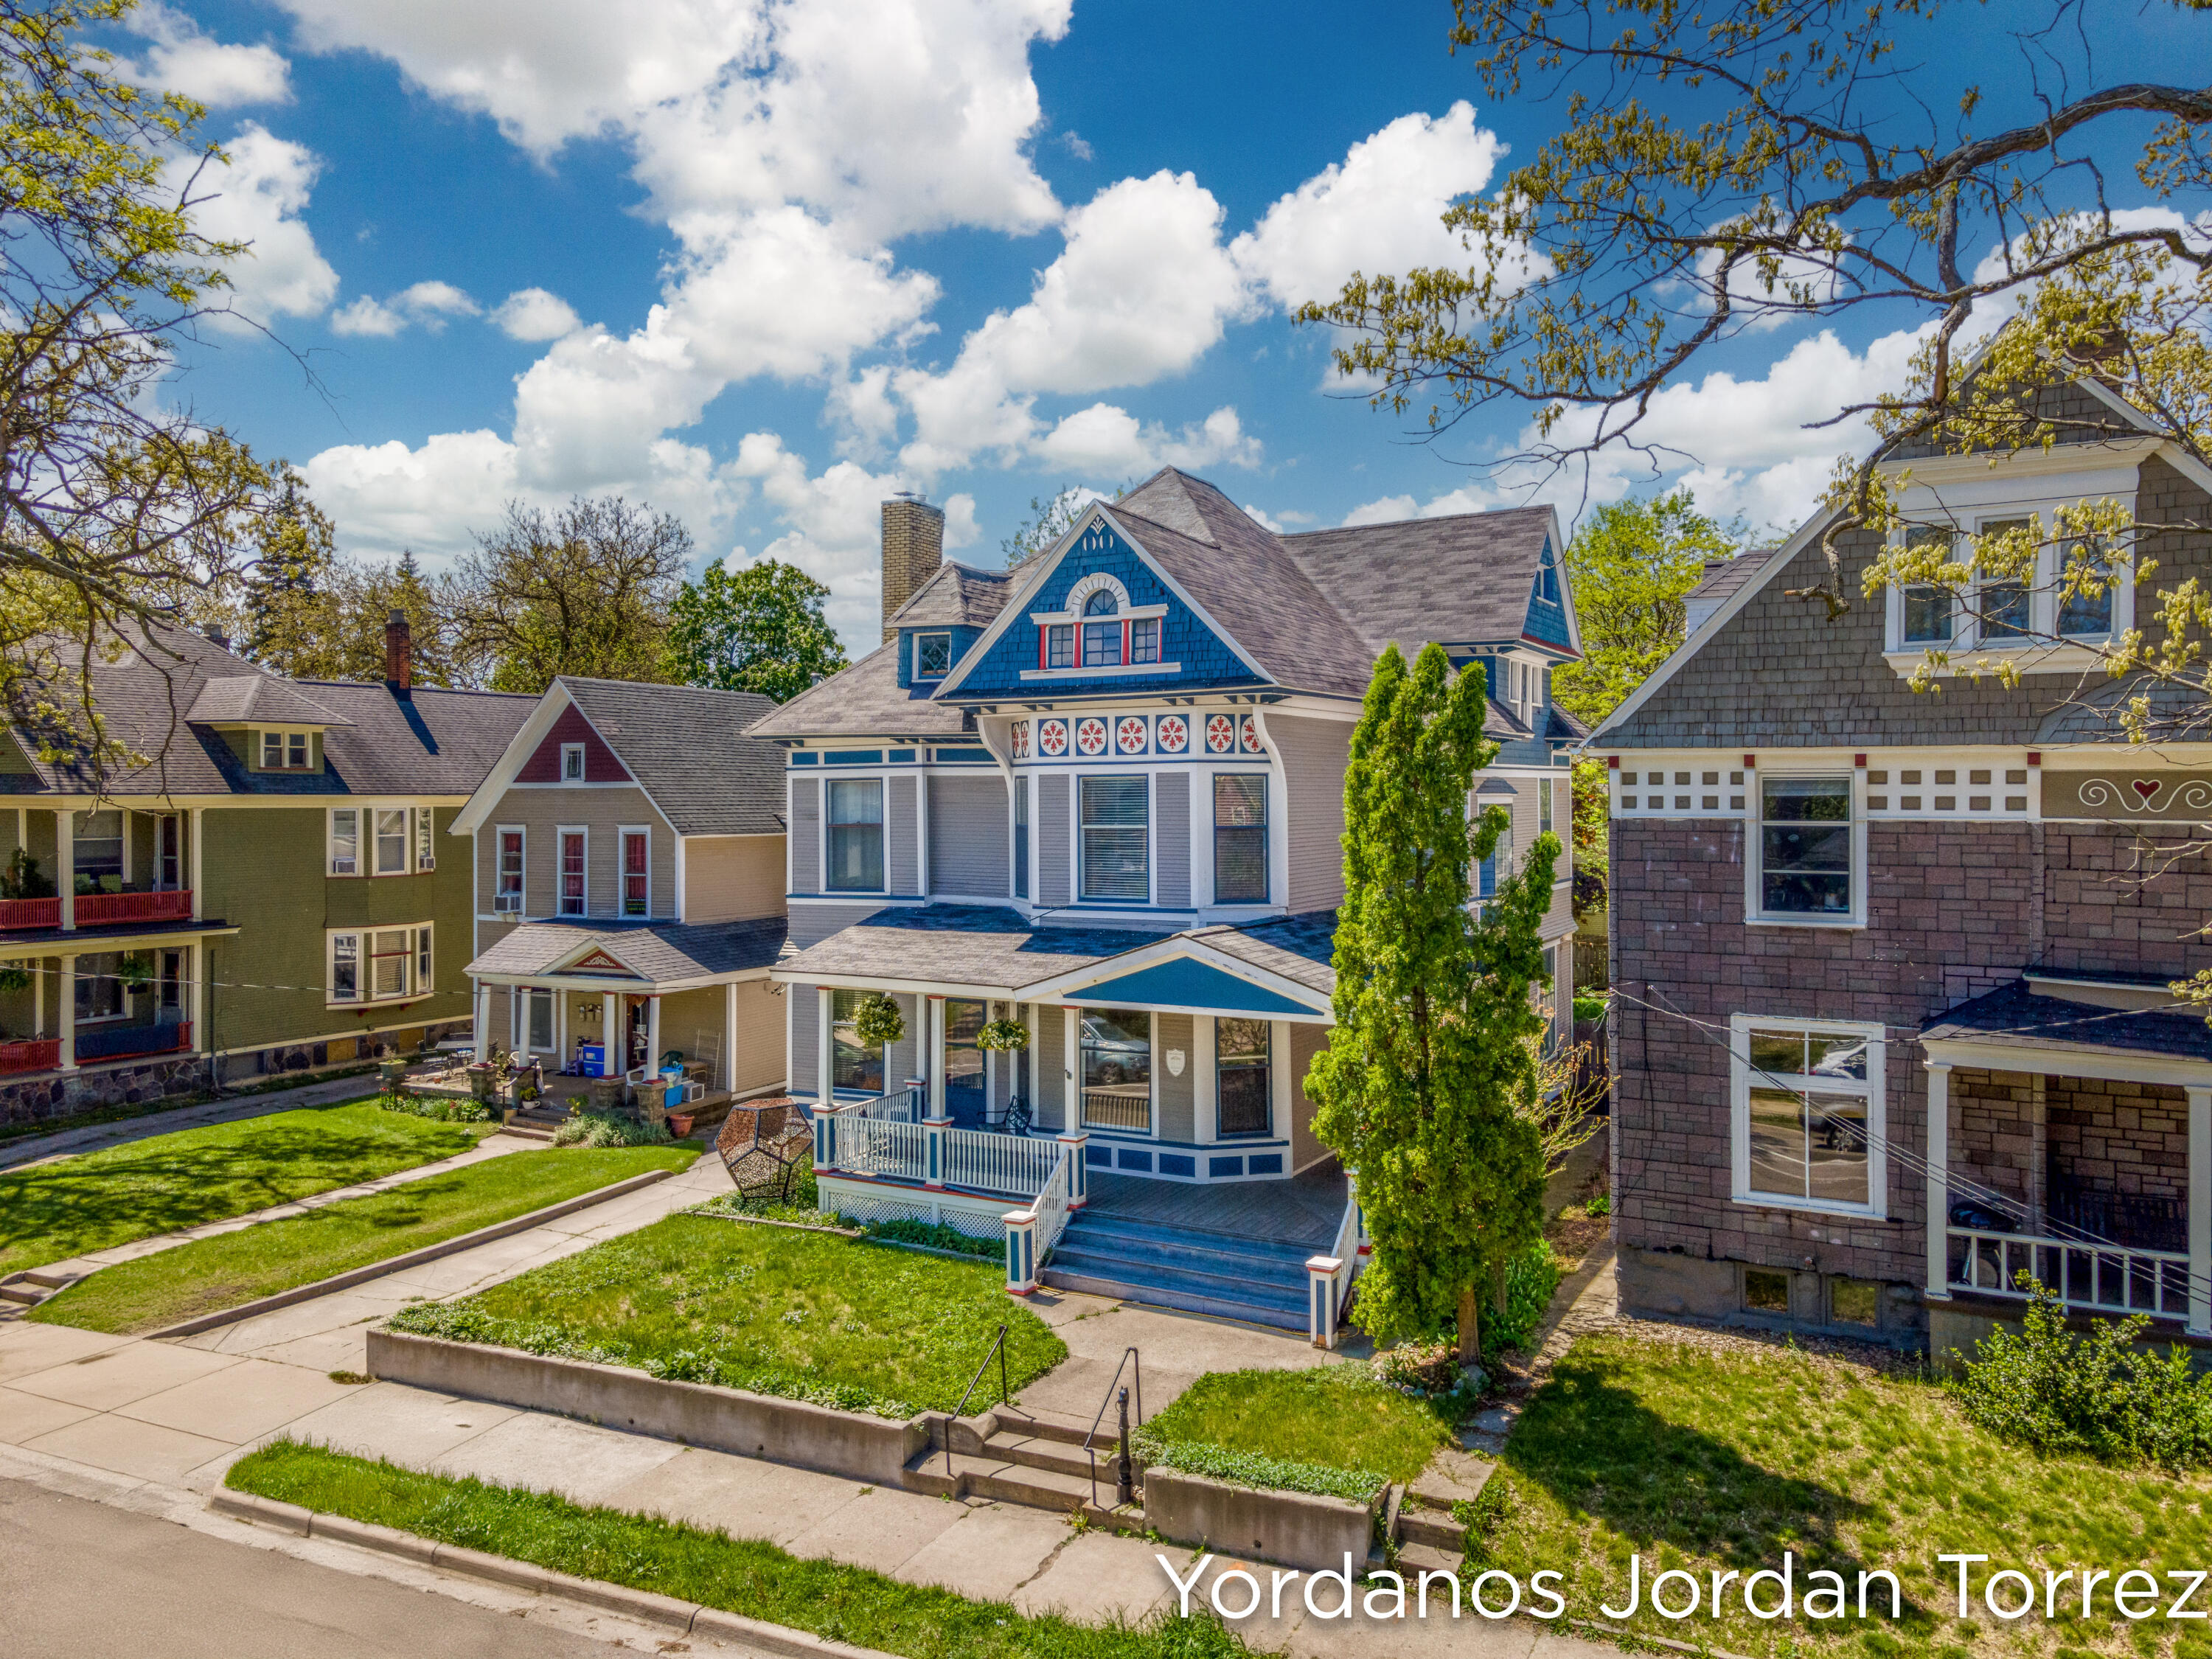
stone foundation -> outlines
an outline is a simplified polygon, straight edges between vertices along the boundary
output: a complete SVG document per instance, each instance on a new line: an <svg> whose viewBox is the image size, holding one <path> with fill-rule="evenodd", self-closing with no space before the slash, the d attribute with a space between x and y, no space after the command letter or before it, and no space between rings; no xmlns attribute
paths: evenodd
<svg viewBox="0 0 2212 1659"><path fill-rule="evenodd" d="M1917 1287L1802 1268L1763 1267L1757 1264L1630 1248L1620 1250L1617 1272L1621 1312L1650 1319L1680 1318L1742 1328L1788 1331L1917 1348L1927 1342L1927 1314Z"/></svg>

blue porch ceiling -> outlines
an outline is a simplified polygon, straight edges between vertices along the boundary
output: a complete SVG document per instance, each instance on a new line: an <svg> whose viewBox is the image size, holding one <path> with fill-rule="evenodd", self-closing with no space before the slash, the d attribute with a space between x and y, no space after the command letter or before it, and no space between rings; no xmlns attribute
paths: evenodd
<svg viewBox="0 0 2212 1659"><path fill-rule="evenodd" d="M1294 1000L1194 958L1178 957L1072 991L1070 1000L1089 1004L1137 1007L1158 1006L1201 1009L1232 1015L1312 1015L1327 1012L1326 1006Z"/></svg>

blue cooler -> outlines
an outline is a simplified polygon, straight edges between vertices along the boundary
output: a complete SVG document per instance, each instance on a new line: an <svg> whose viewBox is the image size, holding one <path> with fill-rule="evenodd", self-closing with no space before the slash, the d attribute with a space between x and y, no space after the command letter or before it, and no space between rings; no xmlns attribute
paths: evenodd
<svg viewBox="0 0 2212 1659"><path fill-rule="evenodd" d="M606 1076L605 1048L604 1045L579 1043L576 1052L576 1063L579 1073L585 1077L603 1078Z"/></svg>
<svg viewBox="0 0 2212 1659"><path fill-rule="evenodd" d="M664 1105L672 1110L683 1105L684 1095L683 1070L680 1066L668 1066L661 1068L659 1074L665 1085Z"/></svg>

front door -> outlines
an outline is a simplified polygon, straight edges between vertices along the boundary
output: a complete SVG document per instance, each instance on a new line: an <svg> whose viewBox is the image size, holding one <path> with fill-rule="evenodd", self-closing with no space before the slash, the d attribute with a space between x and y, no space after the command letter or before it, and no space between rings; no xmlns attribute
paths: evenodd
<svg viewBox="0 0 2212 1659"><path fill-rule="evenodd" d="M159 953L158 992L156 1001L156 1023L164 1025L179 1024L182 1020L183 951L164 950Z"/></svg>
<svg viewBox="0 0 2212 1659"><path fill-rule="evenodd" d="M649 1054L649 1032L650 1003L648 999L638 998L629 1000L628 1006L627 1039L628 1068L632 1069L647 1065L653 1057Z"/></svg>
<svg viewBox="0 0 2212 1659"><path fill-rule="evenodd" d="M988 1015L984 1002L948 999L945 1004L944 1062L946 1114L963 1127L981 1127L986 1121L986 1058L976 1040Z"/></svg>

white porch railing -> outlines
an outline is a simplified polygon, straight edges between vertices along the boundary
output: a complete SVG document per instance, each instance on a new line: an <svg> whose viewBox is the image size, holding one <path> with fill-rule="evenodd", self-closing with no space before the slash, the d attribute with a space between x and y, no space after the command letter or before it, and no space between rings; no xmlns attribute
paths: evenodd
<svg viewBox="0 0 2212 1659"><path fill-rule="evenodd" d="M858 1110L839 1115L836 1168L851 1173L919 1182L925 1180L927 1166L927 1129L920 1124L869 1118Z"/></svg>
<svg viewBox="0 0 2212 1659"><path fill-rule="evenodd" d="M1027 1199L1042 1194L1054 1176L1062 1148L1054 1140L954 1128L944 1132L946 1184Z"/></svg>
<svg viewBox="0 0 2212 1659"><path fill-rule="evenodd" d="M872 1121L917 1123L926 1115L925 1091L909 1088L887 1093L847 1109L852 1116Z"/></svg>
<svg viewBox="0 0 2212 1659"><path fill-rule="evenodd" d="M1947 1279L1951 1288L2026 1300L2028 1293L2017 1286L2017 1275L2024 1270L2056 1294L2066 1306L2185 1321L2190 1312L2189 1258L2185 1253L2087 1243L2050 1237L1950 1227Z"/></svg>

